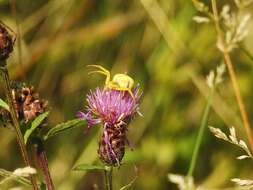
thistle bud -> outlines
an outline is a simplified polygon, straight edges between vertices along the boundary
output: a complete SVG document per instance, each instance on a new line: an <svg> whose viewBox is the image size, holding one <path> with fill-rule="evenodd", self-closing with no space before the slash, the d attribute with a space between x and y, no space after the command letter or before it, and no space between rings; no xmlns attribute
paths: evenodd
<svg viewBox="0 0 253 190"><path fill-rule="evenodd" d="M105 126L107 127L106 131L105 129L99 143L99 147L98 152L100 160L109 165L115 166L120 164L123 157L125 153L126 135L126 127L122 125L123 126Z"/></svg>
<svg viewBox="0 0 253 190"><path fill-rule="evenodd" d="M39 98L39 94L35 91L33 86L27 86L27 85L23 83L21 84L17 83L13 85L12 90L12 94L13 100L18 118L21 121L28 122L34 119L39 115L44 112L45 112L47 103Z"/></svg>
<svg viewBox="0 0 253 190"><path fill-rule="evenodd" d="M0 22L0 60L1 64L5 64L1 62L5 61L8 58L10 53L13 51L13 47L15 42L15 38L14 40L12 36L9 32L11 30L6 26ZM4 66L6 65L1 65Z"/></svg>

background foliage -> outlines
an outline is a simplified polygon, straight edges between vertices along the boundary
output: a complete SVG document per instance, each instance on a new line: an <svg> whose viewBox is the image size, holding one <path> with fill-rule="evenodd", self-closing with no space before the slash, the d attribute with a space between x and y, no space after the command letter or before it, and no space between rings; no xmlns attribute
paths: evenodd
<svg viewBox="0 0 253 190"><path fill-rule="evenodd" d="M222 61L222 57L216 46L216 35L213 25L202 25L195 23L192 19L197 13L191 1L187 0L168 1L164 0L130 0L126 1L114 0L35 0L26 0L10 1L1 0L0 5L0 18L16 31L20 30L21 38L16 44L15 51L10 60L10 74L12 79L26 82L35 86L43 98L48 99L51 111L49 119L50 126L69 119L74 119L76 111L85 108L85 94L91 89L103 84L104 78L98 75L87 76L88 71L86 64L100 64L112 71L112 73L126 72L139 83L144 92L141 108L144 117L138 117L130 124L128 136L130 141L134 146L134 151L127 151L126 158L134 164L125 165L115 172L115 186L119 188L135 177L134 165L138 168L138 178L132 188L137 189L176 189L168 180L167 173L174 173L186 174L188 169L198 129L208 93L205 77L211 69L215 69ZM84 172L70 171L77 163L85 163L89 164L97 161L97 137L101 132L99 128L93 128L88 135L84 134L84 127L80 127L49 140L46 145L50 168L57 189L63 190L84 189L101 189L103 182L103 175L99 172ZM210 132L206 131L195 173L195 181L208 187L223 187L232 186L230 179L235 177L252 178L252 163L248 161L239 161L235 159L240 151L216 139ZM225 80L219 88L213 103L209 124L226 130L227 126L234 126L243 139L245 135L230 81L226 72ZM240 48L233 52L232 57L239 81L240 87L250 118L253 125L253 102L252 98L253 80L253 60ZM13 131L0 127L0 168L10 170L23 166ZM248 37L243 44L244 48L253 53L253 25L251 20ZM232 6L231 1L218 1L219 7L229 2ZM244 11L249 12L253 10L253 4ZM5 96L1 89L1 97Z"/></svg>

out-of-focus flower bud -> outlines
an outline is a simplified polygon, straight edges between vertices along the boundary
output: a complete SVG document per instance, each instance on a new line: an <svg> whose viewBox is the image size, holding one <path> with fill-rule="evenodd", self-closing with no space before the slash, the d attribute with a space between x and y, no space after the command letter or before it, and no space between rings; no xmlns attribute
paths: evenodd
<svg viewBox="0 0 253 190"><path fill-rule="evenodd" d="M15 44L15 39L10 33L11 30L5 25L4 24L0 22L0 64L5 64L4 60L5 61L8 58L10 54L13 50L14 42ZM6 65L2 65L0 66L4 66Z"/></svg>

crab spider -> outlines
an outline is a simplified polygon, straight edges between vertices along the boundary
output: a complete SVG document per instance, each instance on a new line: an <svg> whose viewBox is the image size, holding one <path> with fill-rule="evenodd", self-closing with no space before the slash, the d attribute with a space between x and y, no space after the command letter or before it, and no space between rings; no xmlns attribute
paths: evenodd
<svg viewBox="0 0 253 190"><path fill-rule="evenodd" d="M119 73L114 75L111 81L111 75L109 71L103 67L99 65L88 65L89 67L93 67L97 69L98 70L92 71L88 74L97 73L99 73L104 75L106 76L105 85L104 89L110 89L120 91L126 91L130 94L133 99L135 99L134 95L133 94L132 90L134 86L134 81L131 77L126 74Z"/></svg>

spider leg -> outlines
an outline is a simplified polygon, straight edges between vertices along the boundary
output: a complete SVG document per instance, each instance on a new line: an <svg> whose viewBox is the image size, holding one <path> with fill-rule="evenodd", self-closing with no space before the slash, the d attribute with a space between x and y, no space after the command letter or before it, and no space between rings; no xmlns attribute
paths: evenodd
<svg viewBox="0 0 253 190"><path fill-rule="evenodd" d="M107 73L103 72L104 71L95 70L97 71L92 71L88 73L89 75L95 73L99 73L104 75L107 76Z"/></svg>
<svg viewBox="0 0 253 190"><path fill-rule="evenodd" d="M131 90L131 89L123 87L113 87L114 90L123 91L127 91L133 99L134 101L135 99L135 97L132 91Z"/></svg>
<svg viewBox="0 0 253 190"><path fill-rule="evenodd" d="M106 69L99 65L87 65L87 67L93 67L97 69L99 69L88 73L90 74L94 73L98 73L102 74L106 76L105 86L107 87L109 85L110 81L110 72Z"/></svg>
<svg viewBox="0 0 253 190"><path fill-rule="evenodd" d="M92 67L97 68L105 72L110 72L108 70L103 67L99 65L91 64L92 65L87 65L87 67Z"/></svg>
<svg viewBox="0 0 253 190"><path fill-rule="evenodd" d="M131 96L133 99L134 101L135 99L134 95L130 89L127 89L127 91Z"/></svg>

